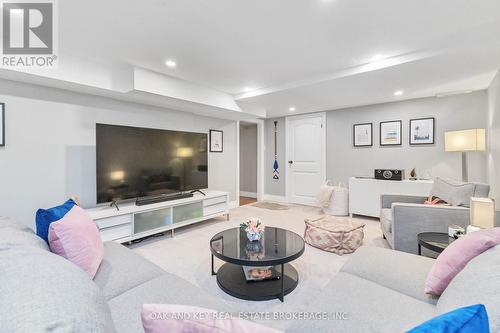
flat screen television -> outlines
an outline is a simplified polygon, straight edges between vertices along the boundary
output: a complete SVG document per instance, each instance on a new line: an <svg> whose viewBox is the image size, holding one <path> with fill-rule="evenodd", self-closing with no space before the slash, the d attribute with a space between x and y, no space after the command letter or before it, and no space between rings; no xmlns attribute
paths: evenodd
<svg viewBox="0 0 500 333"><path fill-rule="evenodd" d="M146 197L150 197L208 188L208 169L207 134L112 125L102 124L96 124L96 175L97 203L105 203L115 201Z"/></svg>

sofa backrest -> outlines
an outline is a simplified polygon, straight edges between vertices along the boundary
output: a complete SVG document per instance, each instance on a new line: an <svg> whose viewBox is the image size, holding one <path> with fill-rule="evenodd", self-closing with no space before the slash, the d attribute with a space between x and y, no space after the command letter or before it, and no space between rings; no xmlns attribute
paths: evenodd
<svg viewBox="0 0 500 333"><path fill-rule="evenodd" d="M492 248L470 261L464 269L452 280L439 299L437 306L439 313L445 313L460 307L477 304L484 304L488 313L491 331L496 332L500 332L500 245Z"/></svg>
<svg viewBox="0 0 500 333"><path fill-rule="evenodd" d="M490 185L479 183L468 183L450 180L446 180L436 177L430 194L431 195L438 197L455 206L460 206L469 207L471 197L488 197L490 190Z"/></svg>
<svg viewBox="0 0 500 333"><path fill-rule="evenodd" d="M36 236L31 229L3 219L0 222L0 312L2 316L0 323L0 332L115 332L109 307L101 291L85 272L75 265L63 258L50 252L45 241Z"/></svg>
<svg viewBox="0 0 500 333"><path fill-rule="evenodd" d="M49 251L49 248L46 242L35 234L30 228L14 221L8 218L0 217L0 246L31 246L42 250Z"/></svg>

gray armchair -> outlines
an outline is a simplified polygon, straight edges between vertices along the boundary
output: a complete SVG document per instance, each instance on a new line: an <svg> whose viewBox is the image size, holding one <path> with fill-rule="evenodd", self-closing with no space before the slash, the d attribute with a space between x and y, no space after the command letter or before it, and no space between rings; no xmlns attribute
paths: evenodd
<svg viewBox="0 0 500 333"><path fill-rule="evenodd" d="M424 205L425 197L400 195L381 195L381 213L380 219L382 231L389 244L393 249L410 253L417 254L418 250L417 234L424 232L448 232L448 225L455 224L464 227L469 226L470 212L468 205L471 197L488 197L490 189L488 184L458 182L439 178L435 178L433 187L430 194L439 197L452 205Z"/></svg>
<svg viewBox="0 0 500 333"><path fill-rule="evenodd" d="M469 224L470 213L469 208L457 206L424 205L425 197L398 195L381 195L381 215L380 220L382 231L390 246L396 250L417 254L418 250L417 239L417 235L422 232L448 232L448 225L455 224L465 227Z"/></svg>

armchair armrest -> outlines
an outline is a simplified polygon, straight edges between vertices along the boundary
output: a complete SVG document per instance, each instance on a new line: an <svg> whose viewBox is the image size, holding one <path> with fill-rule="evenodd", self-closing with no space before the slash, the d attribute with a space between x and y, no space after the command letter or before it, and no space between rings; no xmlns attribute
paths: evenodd
<svg viewBox="0 0 500 333"><path fill-rule="evenodd" d="M381 208L391 208L393 203L406 203L419 204L423 204L427 197L421 196L399 195L381 195Z"/></svg>
<svg viewBox="0 0 500 333"><path fill-rule="evenodd" d="M447 232L449 224L456 224L465 227L469 224L470 214L470 210L464 207L414 204L392 203L393 216L392 233L394 248L393 249L416 254L418 250L417 234L424 232Z"/></svg>

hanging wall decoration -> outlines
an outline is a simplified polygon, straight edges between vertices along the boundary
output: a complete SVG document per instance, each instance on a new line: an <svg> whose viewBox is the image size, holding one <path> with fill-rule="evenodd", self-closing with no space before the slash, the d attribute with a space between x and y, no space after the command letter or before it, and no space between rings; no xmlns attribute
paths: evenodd
<svg viewBox="0 0 500 333"><path fill-rule="evenodd" d="M373 144L373 127L372 123L364 123L362 124L354 124L353 127L353 141L354 147L371 147Z"/></svg>
<svg viewBox="0 0 500 333"><path fill-rule="evenodd" d="M380 146L400 146L402 143L402 120L392 121L380 122Z"/></svg>
<svg viewBox="0 0 500 333"><path fill-rule="evenodd" d="M209 130L210 148L210 152L223 152L223 131L219 130Z"/></svg>
<svg viewBox="0 0 500 333"><path fill-rule="evenodd" d="M275 180L279 180L279 169L277 151L277 121L274 121L274 152L275 158L273 166L273 179Z"/></svg>
<svg viewBox="0 0 500 333"><path fill-rule="evenodd" d="M410 119L410 145L421 145L434 144L435 142L434 138L435 126L435 118L431 117L431 118Z"/></svg>
<svg viewBox="0 0 500 333"><path fill-rule="evenodd" d="M0 147L5 146L5 105L4 103L0 103Z"/></svg>

